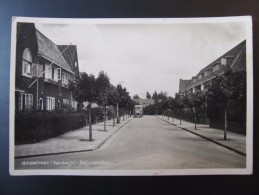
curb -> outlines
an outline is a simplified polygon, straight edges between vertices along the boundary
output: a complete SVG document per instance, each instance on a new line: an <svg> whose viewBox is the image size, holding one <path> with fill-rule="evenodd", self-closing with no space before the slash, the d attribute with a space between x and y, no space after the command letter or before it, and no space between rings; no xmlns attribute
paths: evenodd
<svg viewBox="0 0 259 195"><path fill-rule="evenodd" d="M166 122L177 127L186 131L193 134L198 136L206 140L210 141L214 143L230 150L240 155L245 156L246 156L246 153L243 152L235 149L226 145L223 144L219 142L207 137L200 134L192 131L186 128L177 126L176 124L171 123L171 122L161 118L157 117L157 118Z"/></svg>
<svg viewBox="0 0 259 195"><path fill-rule="evenodd" d="M85 152L94 151L98 149L111 137L116 133L123 127L127 124L132 120L132 118L130 119L122 125L110 135L101 142L98 144L97 145L97 146L92 149L81 150L77 150L61 152L53 153L47 153L31 155L17 156L13 158L15 159L27 158L36 157L46 156L59 155L65 154L76 153Z"/></svg>

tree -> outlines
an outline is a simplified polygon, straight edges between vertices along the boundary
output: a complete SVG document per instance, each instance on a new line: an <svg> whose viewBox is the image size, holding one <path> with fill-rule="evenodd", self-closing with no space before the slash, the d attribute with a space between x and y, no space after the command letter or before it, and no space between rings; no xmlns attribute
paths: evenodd
<svg viewBox="0 0 259 195"><path fill-rule="evenodd" d="M200 90L196 90L195 92L191 92L187 91L185 94L185 103L190 109L194 114L195 130L197 129L197 108L204 104L206 98L205 97L205 93Z"/></svg>
<svg viewBox="0 0 259 195"><path fill-rule="evenodd" d="M151 96L149 92L146 93L146 98L149 99L151 99Z"/></svg>
<svg viewBox="0 0 259 195"><path fill-rule="evenodd" d="M108 105L112 105L114 109L113 110L113 126L115 126L115 106L116 108L119 101L119 95L117 91L117 88L110 84L110 89L107 97L107 101ZM117 121L118 123L118 119L117 117Z"/></svg>
<svg viewBox="0 0 259 195"><path fill-rule="evenodd" d="M228 139L227 138L228 122L228 117L229 105L231 101L241 102L240 103L244 107L245 107L246 85L246 78L244 73L242 72L233 72L231 68L228 66L226 66L223 74L219 76L217 76L209 83L205 86L207 90L207 98L208 104L214 104L220 109L224 111L224 140Z"/></svg>
<svg viewBox="0 0 259 195"><path fill-rule="evenodd" d="M177 108L177 104L176 100L172 97L169 97L168 99L168 103L169 109L171 109L173 114L172 119L173 121L174 119L173 120L174 117L174 113Z"/></svg>
<svg viewBox="0 0 259 195"><path fill-rule="evenodd" d="M138 95L138 94L134 95L133 94L133 99L140 99Z"/></svg>
<svg viewBox="0 0 259 195"><path fill-rule="evenodd" d="M97 100L98 92L96 85L96 77L95 79L94 75L88 75L87 73L83 72L78 76L75 76L75 79L69 82L69 87L72 92L73 97L80 103L87 102L88 102L88 107L89 127L89 140L92 141L92 127L91 108L91 103L92 103Z"/></svg>
<svg viewBox="0 0 259 195"><path fill-rule="evenodd" d="M131 99L129 95L129 92L126 91L128 90L124 87L123 89L121 84L120 83L119 85L117 85L118 98L119 101L118 102L119 107L122 108L123 115L123 119L124 119L125 111L126 106L127 108L127 104L129 100L130 99Z"/></svg>
<svg viewBox="0 0 259 195"><path fill-rule="evenodd" d="M106 130L106 126L107 110L106 111L107 101L108 95L110 91L110 80L108 76L104 71L100 71L98 77L96 78L96 82L97 98L97 102L98 104L103 106L104 110L104 130Z"/></svg>
<svg viewBox="0 0 259 195"><path fill-rule="evenodd" d="M156 103L158 99L158 95L156 91L155 91L152 96L152 98Z"/></svg>
<svg viewBox="0 0 259 195"><path fill-rule="evenodd" d="M182 110L185 106L184 101L185 103L184 99L184 95L180 93L176 93L175 96L176 107L178 111L178 115L180 111L180 124L181 126L182 116Z"/></svg>

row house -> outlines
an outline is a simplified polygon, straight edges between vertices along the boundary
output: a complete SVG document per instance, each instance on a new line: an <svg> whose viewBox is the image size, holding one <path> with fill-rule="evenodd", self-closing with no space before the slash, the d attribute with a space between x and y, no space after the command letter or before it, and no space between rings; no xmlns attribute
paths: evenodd
<svg viewBox="0 0 259 195"><path fill-rule="evenodd" d="M17 23L16 63L15 97L15 106L16 112L20 112L28 110L45 110L50 111L59 108L72 109L77 110L77 102L73 99L72 94L68 87L69 80L73 79L75 75L79 74L77 51L76 45L57 45L36 29L34 23Z"/></svg>
<svg viewBox="0 0 259 195"><path fill-rule="evenodd" d="M246 71L246 42L245 40L239 44L223 55L218 58L214 61L201 70L200 70L198 74L192 77L191 79L187 80L180 79L179 86L179 93L182 93L188 90L192 92L195 92L195 90L204 90L204 85L205 83L210 81L218 75L219 75L223 74L224 70L223 66L229 65L233 71Z"/></svg>

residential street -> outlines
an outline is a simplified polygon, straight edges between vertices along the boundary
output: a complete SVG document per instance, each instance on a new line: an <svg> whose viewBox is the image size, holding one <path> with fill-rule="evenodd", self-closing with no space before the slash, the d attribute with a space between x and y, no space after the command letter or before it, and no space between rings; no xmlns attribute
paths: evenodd
<svg viewBox="0 0 259 195"><path fill-rule="evenodd" d="M15 169L70 169L118 169L126 170L135 169L177 169L200 168L245 168L246 164L246 157L231 151L225 148L172 125L154 116L144 116L141 118L133 118L129 123L124 126L98 149L94 151L55 155L16 159L15 162Z"/></svg>

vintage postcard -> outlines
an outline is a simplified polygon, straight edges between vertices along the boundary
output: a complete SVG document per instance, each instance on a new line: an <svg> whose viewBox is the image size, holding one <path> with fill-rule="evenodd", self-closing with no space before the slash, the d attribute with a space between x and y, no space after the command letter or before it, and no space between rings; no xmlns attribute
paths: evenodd
<svg viewBox="0 0 259 195"><path fill-rule="evenodd" d="M12 33L10 87L10 175L17 175L188 175L241 175L253 173L253 89L252 17L248 16L240 17L198 18L120 19L61 19L13 17L12 24Z"/></svg>

